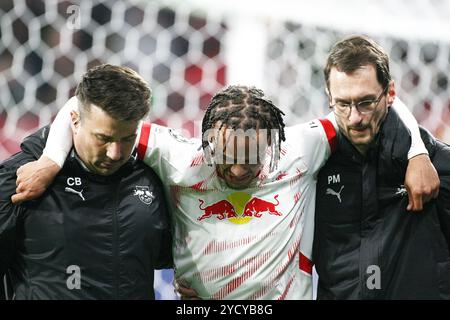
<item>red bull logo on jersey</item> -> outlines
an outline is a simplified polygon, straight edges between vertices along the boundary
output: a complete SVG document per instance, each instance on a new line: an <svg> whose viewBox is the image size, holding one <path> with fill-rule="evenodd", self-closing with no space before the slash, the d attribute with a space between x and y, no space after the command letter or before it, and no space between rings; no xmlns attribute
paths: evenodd
<svg viewBox="0 0 450 320"><path fill-rule="evenodd" d="M279 205L278 196L279 195L275 195L273 199L277 202L275 203L274 203L260 199L255 197L250 200L246 205L244 211L244 216L249 216L249 217L253 216L259 219L262 215L262 213L267 213L273 215L281 216L282 214L281 213L277 211L275 207Z"/></svg>
<svg viewBox="0 0 450 320"><path fill-rule="evenodd" d="M198 219L199 221L215 216L220 220L223 220L225 217L230 218L237 217L237 215L233 206L229 201L225 200L220 201L216 203L210 205L204 208L201 207L204 203L204 201L200 199L199 198L200 204L199 208L205 213L200 217Z"/></svg>
<svg viewBox="0 0 450 320"><path fill-rule="evenodd" d="M244 192L237 192L227 196L227 199L222 200L215 203L204 206L205 202L201 199L199 199L199 209L204 212L197 218L198 221L202 221L207 219L214 218L221 220L227 219L230 222L237 224L243 224L248 222L254 218L261 218L265 215L281 216L283 214L276 209L279 204L278 195L274 195L274 201L267 201L257 197L254 197Z"/></svg>

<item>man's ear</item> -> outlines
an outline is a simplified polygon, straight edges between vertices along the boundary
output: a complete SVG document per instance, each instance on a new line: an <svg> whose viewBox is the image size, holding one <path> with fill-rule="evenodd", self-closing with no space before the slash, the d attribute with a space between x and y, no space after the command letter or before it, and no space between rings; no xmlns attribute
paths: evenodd
<svg viewBox="0 0 450 320"><path fill-rule="evenodd" d="M325 93L328 100L328 105L330 109L332 109L331 104L332 106L332 99L331 94L328 87L325 88Z"/></svg>
<svg viewBox="0 0 450 320"><path fill-rule="evenodd" d="M78 130L80 126L80 116L78 112L72 111L71 112L71 127L74 134L77 134Z"/></svg>
<svg viewBox="0 0 450 320"><path fill-rule="evenodd" d="M330 102L331 104L331 95L329 89L330 88L325 88L325 90L324 90L326 95Z"/></svg>
<svg viewBox="0 0 450 320"><path fill-rule="evenodd" d="M396 95L394 80L392 80L389 82L387 94L388 96L388 106L392 106L393 103L395 99Z"/></svg>

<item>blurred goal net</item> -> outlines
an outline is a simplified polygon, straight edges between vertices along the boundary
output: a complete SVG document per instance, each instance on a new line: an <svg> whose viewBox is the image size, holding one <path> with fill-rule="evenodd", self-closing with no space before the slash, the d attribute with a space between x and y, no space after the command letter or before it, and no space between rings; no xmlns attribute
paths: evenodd
<svg viewBox="0 0 450 320"><path fill-rule="evenodd" d="M226 84L247 84L260 86L286 114L286 124L293 124L324 116L328 111L322 71L326 57L333 43L349 34L362 33L371 36L383 46L390 55L392 72L398 95L410 108L420 123L445 142L450 143L450 0L319 0L237 1L187 0L69 1L47 0L0 0L0 132L0 161L18 151L21 139L39 127L50 123L58 110L74 92L77 83L88 68L105 62L129 66L137 71L149 82L153 92L153 107L150 117L153 122L181 129L188 135L194 135L212 95ZM174 298L170 272L158 272L155 282L158 298Z"/></svg>
<svg viewBox="0 0 450 320"><path fill-rule="evenodd" d="M24 136L41 126L49 123L57 111L74 92L77 83L88 68L105 62L129 66L139 72L150 84L153 91L153 107L151 115L152 120L161 124L185 129L189 133L193 132L194 122L199 120L212 95L225 84L225 68L222 45L226 29L222 21L210 21L203 15L196 15L183 8L173 9L154 1L88 1L0 0L0 7L0 87L0 161L18 150L18 144Z"/></svg>

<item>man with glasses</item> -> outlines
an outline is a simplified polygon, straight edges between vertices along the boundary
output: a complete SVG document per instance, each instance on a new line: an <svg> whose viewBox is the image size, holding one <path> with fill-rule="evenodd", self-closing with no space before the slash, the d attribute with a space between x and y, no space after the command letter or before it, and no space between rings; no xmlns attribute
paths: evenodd
<svg viewBox="0 0 450 320"><path fill-rule="evenodd" d="M412 205L408 201L404 181L407 170L408 149L411 141L410 133L391 106L395 97L395 87L389 71L389 58L383 49L371 39L359 36L353 36L339 42L332 48L324 71L330 107L335 113L340 132L337 137L338 149L329 159L318 175L313 258L319 276L318 287L318 299L450 299L450 147L432 138L428 132L422 131L422 136L441 181L439 197L425 206L421 212L413 213L407 211ZM438 195L431 192L430 197L434 198ZM416 198L421 206L422 198Z"/></svg>

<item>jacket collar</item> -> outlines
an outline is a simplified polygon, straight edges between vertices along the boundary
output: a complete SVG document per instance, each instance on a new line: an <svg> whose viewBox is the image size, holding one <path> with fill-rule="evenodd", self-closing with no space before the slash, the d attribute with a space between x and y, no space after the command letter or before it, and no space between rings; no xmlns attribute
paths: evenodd
<svg viewBox="0 0 450 320"><path fill-rule="evenodd" d="M410 145L410 137L409 132L405 126L401 121L397 113L390 107L386 116L375 139L372 141L367 153L364 157L340 131L338 134L339 151L345 156L354 160L354 161L361 162L369 158L376 157L380 154L383 153L389 157L403 160L407 159L407 155Z"/></svg>
<svg viewBox="0 0 450 320"><path fill-rule="evenodd" d="M367 152L366 155L362 155L348 139L348 138L339 131L338 136L338 149L341 154L355 162L361 163L370 158L375 157L379 149L380 141L380 133L377 134L375 138L371 143Z"/></svg>

